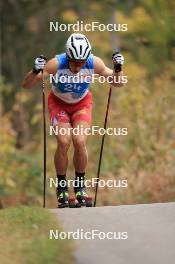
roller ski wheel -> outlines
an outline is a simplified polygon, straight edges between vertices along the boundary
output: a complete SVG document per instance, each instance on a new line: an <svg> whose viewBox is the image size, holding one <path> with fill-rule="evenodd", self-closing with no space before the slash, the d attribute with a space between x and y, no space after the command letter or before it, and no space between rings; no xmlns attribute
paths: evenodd
<svg viewBox="0 0 175 264"><path fill-rule="evenodd" d="M77 208L77 202L75 198L69 198L68 201L64 201L64 202L58 204L58 208Z"/></svg>
<svg viewBox="0 0 175 264"><path fill-rule="evenodd" d="M76 199L72 197L73 198L69 198L68 202L69 204L69 208L76 208Z"/></svg>
<svg viewBox="0 0 175 264"><path fill-rule="evenodd" d="M67 201L63 203L59 203L58 206L58 208L65 208L69 207L69 205Z"/></svg>
<svg viewBox="0 0 175 264"><path fill-rule="evenodd" d="M86 197L85 199L86 207L92 207L92 197Z"/></svg>

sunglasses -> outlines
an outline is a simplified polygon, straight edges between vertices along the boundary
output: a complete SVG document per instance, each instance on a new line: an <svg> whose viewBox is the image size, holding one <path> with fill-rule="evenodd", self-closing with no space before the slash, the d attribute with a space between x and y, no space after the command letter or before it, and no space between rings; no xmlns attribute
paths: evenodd
<svg viewBox="0 0 175 264"><path fill-rule="evenodd" d="M86 60L79 60L69 59L70 62L77 63L86 63Z"/></svg>

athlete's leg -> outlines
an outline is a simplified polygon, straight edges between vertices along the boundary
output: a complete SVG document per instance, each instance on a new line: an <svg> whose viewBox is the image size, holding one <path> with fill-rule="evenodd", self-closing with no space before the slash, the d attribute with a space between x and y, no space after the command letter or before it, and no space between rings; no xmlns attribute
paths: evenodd
<svg viewBox="0 0 175 264"><path fill-rule="evenodd" d="M68 155L67 153L70 145L71 139L71 137L69 129L71 127L70 123L64 123L60 122L58 125L58 134L56 138L57 140L57 146L54 158L55 165L57 176L58 181L58 185L56 190L58 202L58 207L61 207L68 206L68 198L69 200L68 188L66 178L66 173L68 165ZM61 130L65 132L66 132L66 134L62 133Z"/></svg>
<svg viewBox="0 0 175 264"><path fill-rule="evenodd" d="M68 155L67 153L70 146L71 140L71 135L70 131L71 125L70 123L59 123L58 128L58 130L63 129L61 130L66 132L66 135L62 135L65 133L58 133L57 137L56 135L57 142L57 146L54 158L55 167L56 169L57 175L66 175L66 173L68 165Z"/></svg>
<svg viewBox="0 0 175 264"><path fill-rule="evenodd" d="M88 154L86 146L87 135L85 130L88 128L90 128L91 118L91 111L88 111L90 110L85 108L78 111L72 116L73 124L73 128L81 127L81 133L78 133L78 135L72 134L72 138L74 147L74 155L73 159L75 170L75 171L80 173L84 173L87 165L88 159ZM89 116L90 114L90 118Z"/></svg>
<svg viewBox="0 0 175 264"><path fill-rule="evenodd" d="M88 196L87 192L86 194L85 183L85 173L88 160L88 154L86 146L87 134L85 130L89 128L90 128L91 111L88 110L90 109L85 108L85 109L77 111L75 116L74 114L74 120L73 127L78 128L76 127L81 127L81 132L82 133L77 135L73 134L72 135L74 147L74 158L73 158L75 170L75 176L76 186L74 186L74 190L77 201L78 200L79 204L84 205L86 204L86 199Z"/></svg>
<svg viewBox="0 0 175 264"><path fill-rule="evenodd" d="M59 101L51 91L48 97L48 109L50 114L51 124L51 125L55 127L56 125L58 128L58 135L56 136L57 142L57 146L54 158L55 167L57 175L65 175L67 170L68 162L67 152L70 145L71 137L70 133L68 133L68 130L71 126L70 122L70 118L68 114L65 109L64 105L60 100ZM67 132L65 135L60 133L60 129L62 129L67 130Z"/></svg>

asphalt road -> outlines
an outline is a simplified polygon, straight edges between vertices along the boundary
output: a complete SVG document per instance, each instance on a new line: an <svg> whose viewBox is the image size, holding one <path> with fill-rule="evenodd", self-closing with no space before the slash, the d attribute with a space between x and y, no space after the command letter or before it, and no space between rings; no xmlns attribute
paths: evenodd
<svg viewBox="0 0 175 264"><path fill-rule="evenodd" d="M94 240L90 239L76 240L76 249L75 254L76 264L147 264L175 264L175 203L158 203L156 204L134 205L124 206L87 208L73 209L52 209L62 223L66 232L71 231L76 231L82 229L84 233L87 231L98 230L107 234L108 231L116 232L116 238L119 238L119 231L122 238L126 238L126 233L128 237L127 239L112 239L114 240L105 239L101 240L96 237Z"/></svg>

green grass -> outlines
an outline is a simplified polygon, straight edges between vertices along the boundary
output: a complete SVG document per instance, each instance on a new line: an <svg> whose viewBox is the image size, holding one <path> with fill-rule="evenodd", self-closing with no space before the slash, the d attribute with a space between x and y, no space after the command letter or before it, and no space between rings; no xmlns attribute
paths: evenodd
<svg viewBox="0 0 175 264"><path fill-rule="evenodd" d="M54 216L47 210L41 208L35 207L17 207L15 208L11 208L0 210L0 254L1 264L59 264L69 264L73 263L72 252L73 251L72 242L67 240L61 240L49 239L49 229L56 229L61 230Z"/></svg>

